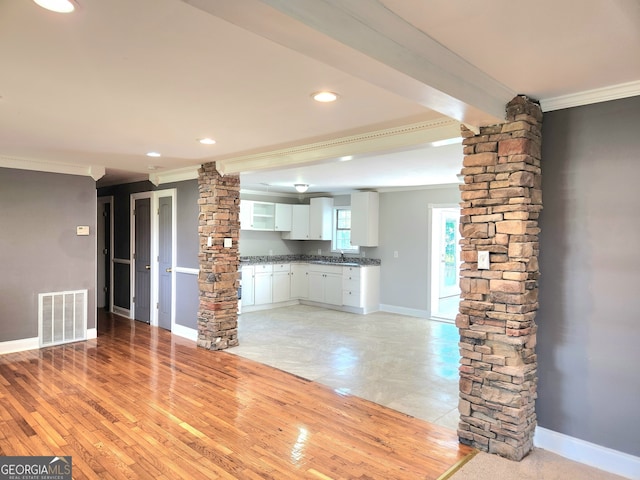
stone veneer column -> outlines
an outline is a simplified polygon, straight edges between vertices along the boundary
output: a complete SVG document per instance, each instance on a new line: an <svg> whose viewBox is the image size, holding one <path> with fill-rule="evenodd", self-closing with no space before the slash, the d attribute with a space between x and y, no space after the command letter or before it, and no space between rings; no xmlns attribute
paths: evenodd
<svg viewBox="0 0 640 480"><path fill-rule="evenodd" d="M229 175L221 176L216 169L215 163L203 164L199 172L199 265L200 269L199 276L198 346L212 350L218 350L238 345L237 328L239 249L238 251L239 229L239 201L240 180L238 175ZM232 248L225 248L223 244L225 238L232 238ZM211 247L207 246L209 236L213 239Z"/></svg>
<svg viewBox="0 0 640 480"><path fill-rule="evenodd" d="M538 104L523 96L517 96L507 106L506 124L482 127L477 135L463 127L464 162L462 171L465 183L460 186L462 199L461 208L461 301L456 323L460 333L460 421L458 431L460 442L514 460L521 460L531 450L536 422L535 402L537 385L536 334L535 316L538 308L538 233L538 215L542 208L540 159L542 113ZM478 251L489 251L490 269L478 270Z"/></svg>

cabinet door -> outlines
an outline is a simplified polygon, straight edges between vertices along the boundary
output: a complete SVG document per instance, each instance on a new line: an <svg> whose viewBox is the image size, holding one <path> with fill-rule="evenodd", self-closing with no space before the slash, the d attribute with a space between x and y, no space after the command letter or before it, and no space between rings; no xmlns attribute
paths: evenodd
<svg viewBox="0 0 640 480"><path fill-rule="evenodd" d="M240 200L240 228L243 230L251 230L252 228L253 206L253 202L248 200Z"/></svg>
<svg viewBox="0 0 640 480"><path fill-rule="evenodd" d="M291 298L290 266L288 263L277 267L274 266L272 299L273 303L289 301Z"/></svg>
<svg viewBox="0 0 640 480"><path fill-rule="evenodd" d="M266 273L255 273L254 280L254 301L255 305L259 305L272 303L272 281L273 277L271 272Z"/></svg>
<svg viewBox="0 0 640 480"><path fill-rule="evenodd" d="M309 240L309 213L310 205L292 205L292 223L290 232L283 232L282 237L283 239L298 240Z"/></svg>
<svg viewBox="0 0 640 480"><path fill-rule="evenodd" d="M243 306L249 306L254 305L254 266L246 266L242 268L242 284L241 301Z"/></svg>
<svg viewBox="0 0 640 480"><path fill-rule="evenodd" d="M291 264L291 274L290 278L291 286L291 299L307 299L309 294L308 264L298 264Z"/></svg>
<svg viewBox="0 0 640 480"><path fill-rule="evenodd" d="M342 305L343 296L342 275L326 274L324 278L324 302L329 304L336 305Z"/></svg>
<svg viewBox="0 0 640 480"><path fill-rule="evenodd" d="M333 199L326 197L319 197L310 199L310 203L309 238L312 240L332 240L332 226L333 204Z"/></svg>
<svg viewBox="0 0 640 480"><path fill-rule="evenodd" d="M252 207L251 229L256 230L260 230L273 231L275 226L275 204L271 203L254 201Z"/></svg>
<svg viewBox="0 0 640 480"><path fill-rule="evenodd" d="M309 281L308 286L309 290L308 295L308 299L312 301L320 302L324 302L324 273L318 272L311 272L310 270L308 277Z"/></svg>
<svg viewBox="0 0 640 480"><path fill-rule="evenodd" d="M292 205L276 203L275 206L275 225L274 227L275 231L291 231L292 227Z"/></svg>
<svg viewBox="0 0 640 480"><path fill-rule="evenodd" d="M359 192L351 194L351 244L355 246L378 246L379 199L377 192Z"/></svg>

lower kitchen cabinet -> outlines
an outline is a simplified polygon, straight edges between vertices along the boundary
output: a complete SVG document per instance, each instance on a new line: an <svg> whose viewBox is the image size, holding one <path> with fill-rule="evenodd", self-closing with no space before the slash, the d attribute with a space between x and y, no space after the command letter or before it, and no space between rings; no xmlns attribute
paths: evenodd
<svg viewBox="0 0 640 480"><path fill-rule="evenodd" d="M254 304L254 266L243 266L241 270L242 274L242 284L241 299L242 307L253 306Z"/></svg>
<svg viewBox="0 0 640 480"><path fill-rule="evenodd" d="M278 264L273 266L272 303L276 303L290 301L291 296L290 264Z"/></svg>
<svg viewBox="0 0 640 480"><path fill-rule="evenodd" d="M309 267L309 295L308 299L311 301L333 305L342 305L342 266L318 265L311 264Z"/></svg>
<svg viewBox="0 0 640 480"><path fill-rule="evenodd" d="M291 289L291 299L307 299L309 295L309 265L306 263L291 263L290 281Z"/></svg>
<svg viewBox="0 0 640 480"><path fill-rule="evenodd" d="M270 265L254 265L254 305L272 304L273 280L272 274L273 272L273 266L269 264Z"/></svg>

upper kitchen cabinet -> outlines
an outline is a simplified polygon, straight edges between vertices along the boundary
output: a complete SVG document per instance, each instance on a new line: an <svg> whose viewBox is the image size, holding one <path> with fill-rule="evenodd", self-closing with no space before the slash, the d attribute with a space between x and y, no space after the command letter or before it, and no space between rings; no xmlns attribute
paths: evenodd
<svg viewBox="0 0 640 480"><path fill-rule="evenodd" d="M272 203L245 200L241 200L240 207L240 215L241 229L248 230L260 230L273 231L275 226L275 205Z"/></svg>
<svg viewBox="0 0 640 480"><path fill-rule="evenodd" d="M377 192L358 192L351 194L351 244L355 246L366 247L373 247L378 246L379 214L379 196Z"/></svg>
<svg viewBox="0 0 640 480"><path fill-rule="evenodd" d="M332 240L332 227L333 205L333 198L325 197L317 197L315 198L311 198L310 203L309 234L309 240Z"/></svg>
<svg viewBox="0 0 640 480"><path fill-rule="evenodd" d="M310 205L303 204L301 205L291 205L292 209L292 216L291 229L282 233L282 238L289 240L309 240Z"/></svg>
<svg viewBox="0 0 640 480"><path fill-rule="evenodd" d="M275 221L274 230L276 231L287 232L291 230L292 226L292 205L287 204L275 203Z"/></svg>

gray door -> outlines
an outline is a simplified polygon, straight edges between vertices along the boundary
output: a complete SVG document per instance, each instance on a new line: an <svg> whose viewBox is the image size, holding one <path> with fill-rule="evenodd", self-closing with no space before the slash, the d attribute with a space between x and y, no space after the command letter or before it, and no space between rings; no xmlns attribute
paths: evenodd
<svg viewBox="0 0 640 480"><path fill-rule="evenodd" d="M151 280L150 269L151 262L150 255L150 198L135 199L134 215L135 219L135 288L134 305L135 319L146 323L150 323L150 285Z"/></svg>
<svg viewBox="0 0 640 480"><path fill-rule="evenodd" d="M159 280L158 303L158 326L171 331L172 290L172 227L172 197L160 197L159 202L158 244Z"/></svg>

